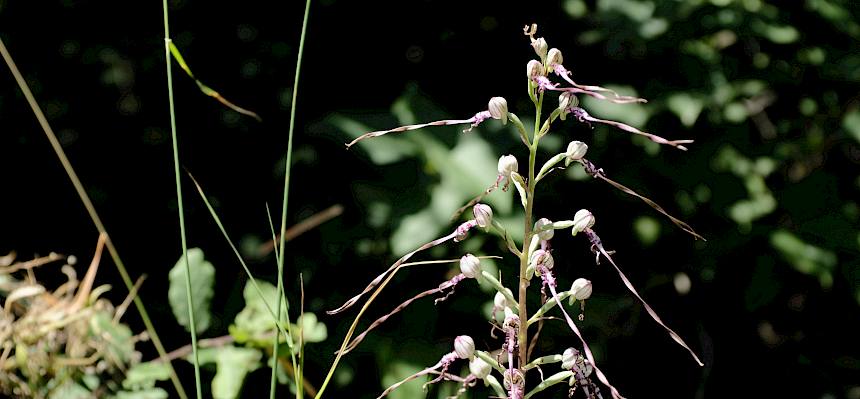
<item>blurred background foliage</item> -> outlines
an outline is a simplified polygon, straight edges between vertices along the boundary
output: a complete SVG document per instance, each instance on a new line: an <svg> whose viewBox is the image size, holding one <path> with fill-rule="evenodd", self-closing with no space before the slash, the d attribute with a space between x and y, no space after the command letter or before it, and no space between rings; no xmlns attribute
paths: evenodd
<svg viewBox="0 0 860 399"><path fill-rule="evenodd" d="M709 241L696 243L643 204L571 168L548 179L537 199L537 214L553 219L570 218L579 207L594 211L603 240L655 309L702 354L707 366L699 369L648 319L607 268L594 266L585 241L561 236L554 245L561 285L583 276L595 281L595 295L586 308L585 330L607 375L629 397L777 396L860 399L860 206L860 4L851 0L575 0L521 3L431 1L374 3L322 0L313 6L301 89L291 224L338 203L344 214L288 243L288 291L294 305L298 297L298 273L304 273L307 310L320 315L344 301L404 252L453 228L451 213L494 181L497 156L510 153L525 157L514 131L491 121L468 134L452 126L378 138L347 152L342 144L364 131L429 120L466 118L483 109L491 96L504 96L528 126L524 65L534 56L521 27L535 21L551 47L561 48L577 82L604 85L649 99L648 104L619 106L585 100L584 105L594 116L616 119L670 138L695 138L689 152L674 151L600 126L592 130L568 120L543 143L544 158L561 150L573 138L589 143L589 158L616 180L653 199L694 226ZM0 33L28 79L133 272L150 275L141 291L169 350L186 344L189 337L173 318L167 299L168 271L179 256L163 77L160 4L86 1L17 2L0 0ZM261 115L261 124L202 95L193 80L176 77L182 162L201 181L229 231L242 238L254 273L273 282L275 261L252 251L270 237L264 204L279 203L289 104L302 5L250 0L242 3L173 1L174 41L198 78L237 104ZM3 183L0 252L85 254L97 237L8 73L0 76L0 171ZM465 284L445 303L418 302L371 335L341 366L332 397L372 397L396 379L437 361L458 334L472 334L481 349L496 349L484 314L491 295ZM244 305L245 278L201 202L189 194L190 245L202 248L217 267L211 319L204 336L222 336ZM411 268L371 309L369 319L382 314L409 295L438 285L450 271L441 267ZM309 346L308 379L319 384L353 313L319 317L328 327L328 341ZM478 233L464 243L430 251L424 258L455 258L466 252L498 255L504 250L496 238ZM487 200L516 233L521 212L511 193L491 195ZM576 344L560 325L548 323L538 350L550 354ZM243 394L253 398L269 376L262 370L250 373ZM495 264L508 281L515 262L508 256ZM392 397L422 397L420 382ZM431 391L430 398L450 394L447 387ZM141 330L136 314L127 318L135 331ZM113 271L104 267L102 278L119 280ZM187 382L191 366L178 365ZM107 295L119 300L126 294L115 290Z"/></svg>

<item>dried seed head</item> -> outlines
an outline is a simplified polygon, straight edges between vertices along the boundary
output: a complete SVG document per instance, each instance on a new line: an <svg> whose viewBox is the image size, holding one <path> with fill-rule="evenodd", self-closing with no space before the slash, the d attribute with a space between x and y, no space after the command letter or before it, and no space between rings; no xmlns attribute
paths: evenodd
<svg viewBox="0 0 860 399"><path fill-rule="evenodd" d="M512 155L506 155L499 158L498 164L498 171L499 175L510 178L511 174L517 172L518 168L518 163L516 158Z"/></svg>
<svg viewBox="0 0 860 399"><path fill-rule="evenodd" d="M584 157L587 152L588 148L587 144L580 141L573 141L569 143L569 144L565 153L566 158L565 163L566 166L575 161L579 161Z"/></svg>
<svg viewBox="0 0 860 399"><path fill-rule="evenodd" d="M553 238L554 234L554 230L552 228L542 231L539 230L545 226L553 224L549 219L545 218L541 218L536 221L534 225L534 230L539 232L537 234L540 239L545 241Z"/></svg>
<svg viewBox="0 0 860 399"><path fill-rule="evenodd" d="M481 275L482 268L481 270L480 260L472 254L467 254L460 258L460 269L462 274L469 278L476 278Z"/></svg>
<svg viewBox="0 0 860 399"><path fill-rule="evenodd" d="M547 55L548 45L544 38L539 38L534 40L533 40L531 44L537 55L543 60Z"/></svg>
<svg viewBox="0 0 860 399"><path fill-rule="evenodd" d="M503 124L507 124L508 112L508 108L507 101L502 97L494 97L489 100L488 109L492 118L496 119L501 120Z"/></svg>
<svg viewBox="0 0 860 399"><path fill-rule="evenodd" d="M455 352L459 358L464 359L469 359L474 357L475 348L475 344L473 340L470 336L462 335L455 338L454 346Z"/></svg>
<svg viewBox="0 0 860 399"><path fill-rule="evenodd" d="M478 203L473 208L473 215L479 227L485 228L491 225L493 217L493 212L491 208L486 204Z"/></svg>
<svg viewBox="0 0 860 399"><path fill-rule="evenodd" d="M469 361L469 367L470 373L479 379L484 379L489 375L492 370L492 366L488 363L479 357L475 357Z"/></svg>
<svg viewBox="0 0 860 399"><path fill-rule="evenodd" d="M562 363L561 367L566 370L571 370L575 365L577 361L580 356L580 352L576 349L571 347L565 350L562 355Z"/></svg>
<svg viewBox="0 0 860 399"><path fill-rule="evenodd" d="M590 228L595 224L595 218L591 212L585 209L580 209L582 210L577 211L575 215L573 220L574 224L571 231L572 235L574 236L578 233Z"/></svg>
<svg viewBox="0 0 860 399"><path fill-rule="evenodd" d="M527 76L530 80L534 80L539 77L544 76L544 68L540 61L535 60L531 60L527 65Z"/></svg>
<svg viewBox="0 0 860 399"><path fill-rule="evenodd" d="M547 64L551 66L555 64L561 65L563 63L563 59L561 51L556 48L553 48L548 51L547 60Z"/></svg>
<svg viewBox="0 0 860 399"><path fill-rule="evenodd" d="M593 290L592 283L591 281L584 278L577 278L573 283L571 287L572 296L581 301L588 299L591 295Z"/></svg>

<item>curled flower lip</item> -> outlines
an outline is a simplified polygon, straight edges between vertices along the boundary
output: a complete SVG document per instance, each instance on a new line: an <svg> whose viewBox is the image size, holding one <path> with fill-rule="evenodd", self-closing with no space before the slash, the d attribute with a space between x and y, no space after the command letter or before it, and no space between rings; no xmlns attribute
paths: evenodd
<svg viewBox="0 0 860 399"><path fill-rule="evenodd" d="M645 132L626 124L620 122L592 117L587 111L580 107L572 107L568 109L572 115L577 118L578 121L585 123L589 123L591 122L604 124L612 126L628 132L646 137L652 141L660 144L669 145L684 151L688 150L683 144L693 143L695 141L690 139L674 140L668 140L657 135Z"/></svg>

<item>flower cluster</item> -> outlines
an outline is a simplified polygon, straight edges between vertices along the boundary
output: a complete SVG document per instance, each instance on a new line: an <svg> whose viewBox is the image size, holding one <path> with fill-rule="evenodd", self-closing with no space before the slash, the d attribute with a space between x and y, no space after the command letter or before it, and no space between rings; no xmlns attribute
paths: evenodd
<svg viewBox="0 0 860 399"><path fill-rule="evenodd" d="M598 264L603 257L614 267L623 283L658 324L701 365L701 361L690 347L666 325L640 295L612 257L615 251L608 251L595 231L596 217L586 208L573 212L569 220L552 221L546 218L536 218L535 194L538 184L555 170L579 165L590 175L642 200L696 238L701 238L689 225L670 215L659 205L607 177L605 172L587 159L588 146L584 141L571 140L565 151L549 158L540 169L535 168L540 138L550 133L553 123L567 120L568 115L578 122L603 124L646 137L655 142L684 150L692 140L668 140L622 123L593 117L580 106L577 95L585 95L618 104L646 102L640 98L625 96L599 86L578 84L572 78L560 50L549 47L544 38L536 37L537 26L524 28L537 57L527 63L528 94L536 109L537 119L531 135L502 96L491 98L486 109L467 119L439 121L367 133L348 144L390 133L401 132L432 126L463 124L468 126L467 131L490 119L514 125L528 151L528 170L521 173L516 155L504 155L499 158L496 178L486 190L457 212L458 216L471 206L473 215L447 235L428 243L405 255L372 281L364 290L331 313L343 312L373 290L362 311L399 270L410 264L446 263L438 261L405 263L416 253L445 243L465 241L473 229L499 236L520 266L502 271L518 277L516 286L507 288L500 278L484 270L481 265L481 257L468 253L449 263L459 263L459 273L437 286L416 295L373 323L367 330L350 341L351 335L361 314L356 318L338 356L351 351L369 331L416 300L431 295L443 295L435 300L437 304L452 294L456 285L469 279L495 288L491 323L503 334L495 348L476 349L474 340L465 334L454 339L454 350L444 356L434 365L386 389L380 399L405 382L426 375L436 375L428 384L447 380L461 383L461 393L482 381L500 397L514 399L528 398L556 384L568 382L570 396L579 389L588 397L602 397L600 390L590 379L593 375L608 388L614 398L622 398L596 363L587 341L565 307L579 302L579 321L583 321L586 302L595 291L591 281L583 277L559 275L551 244L554 239L571 239L555 234L557 230L569 230L571 237L585 236ZM493 209L480 201L500 187L506 192L511 184L515 187L525 213L523 242L516 243L501 224L494 220ZM551 318L546 315L558 308L564 321L578 339L581 349L570 347L560 353L533 357L542 324ZM526 300L536 292L530 285L533 280L540 281L541 307L529 313ZM541 114L547 92L558 92L558 106L542 121ZM450 371L458 360L468 360L468 377ZM545 378L541 366L559 362L561 371ZM559 278L573 280L569 290L559 291ZM528 384L532 370L539 370L540 382ZM553 82L552 76L561 78L561 82Z"/></svg>

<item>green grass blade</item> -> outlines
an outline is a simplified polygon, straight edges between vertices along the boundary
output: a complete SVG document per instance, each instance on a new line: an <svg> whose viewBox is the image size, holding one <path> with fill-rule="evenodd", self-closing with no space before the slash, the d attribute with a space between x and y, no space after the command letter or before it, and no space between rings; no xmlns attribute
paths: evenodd
<svg viewBox="0 0 860 399"><path fill-rule="evenodd" d="M285 170L283 197L280 232L280 242L278 250L279 254L278 259L278 285L282 283L283 277L284 255L284 249L289 193L290 176L292 157L297 98L304 47L311 1L306 0L296 64L292 96ZM270 391L270 398L275 399L276 389L274 382L274 377L278 363L276 361L273 366L273 380ZM274 353L278 353L279 342L276 338L273 345ZM303 394L302 386L297 388L297 398L301 399ZM278 296L279 303L282 296ZM280 304L278 304L278 309L280 312ZM299 381L296 383L300 384L303 382Z"/></svg>
<svg viewBox="0 0 860 399"><path fill-rule="evenodd" d="M111 257L128 291L132 292L134 288L131 278L93 204L64 151L40 107L1 39L0 40L0 52L26 99L66 173L74 187L91 220L100 234L104 234L106 238L105 243ZM182 386L153 324L140 297L135 295L132 300L142 319L149 335L160 357L168 366L170 370L170 378L180 398L187 399L187 395Z"/></svg>
<svg viewBox="0 0 860 399"><path fill-rule="evenodd" d="M171 41L169 31L168 7L167 0L162 0L163 12L165 47L165 63L167 79L167 86L172 144L175 182L177 195L179 225L182 253L185 260L187 300L189 308L189 314L195 376L196 398L202 399L202 391L198 353L197 336L193 306L191 282L191 271L187 253L187 242L184 215L184 210L179 162L178 141L172 77L172 69L170 45Z"/></svg>
<svg viewBox="0 0 860 399"><path fill-rule="evenodd" d="M245 108L239 106L231 102L225 98L219 93L196 78L178 48L170 41L168 45L170 53L187 75L194 80L198 87L204 95L211 97L218 101L227 107L235 111L244 115L249 116L259 121L263 121L258 114Z"/></svg>
<svg viewBox="0 0 860 399"><path fill-rule="evenodd" d="M249 279L252 285L270 314L275 321L281 332L286 334L288 332L281 324L271 305L267 301L258 283L252 274L250 270L235 244L227 232L220 218L209 201L202 187L196 179L190 173L186 172L193 183L196 189L207 208L212 218L218 227Z"/></svg>

